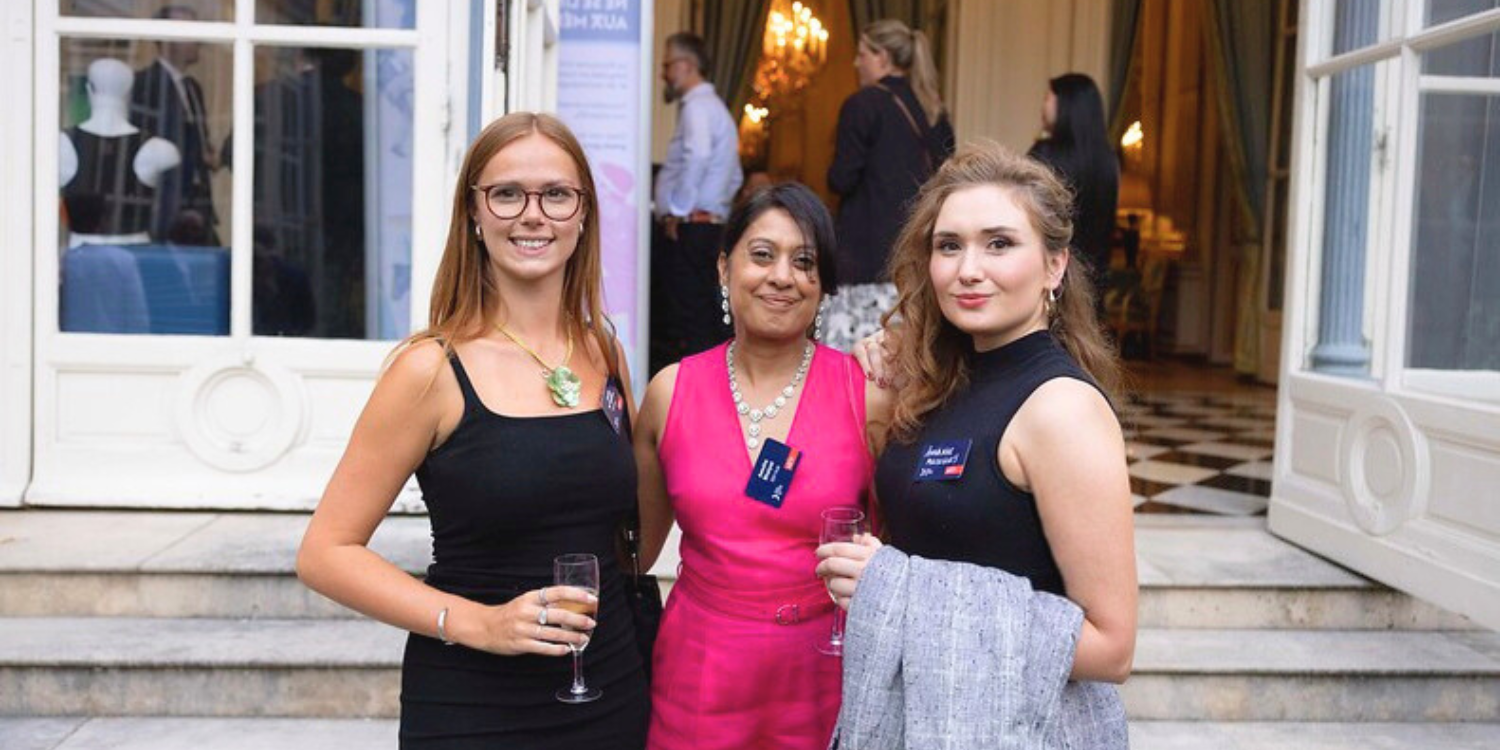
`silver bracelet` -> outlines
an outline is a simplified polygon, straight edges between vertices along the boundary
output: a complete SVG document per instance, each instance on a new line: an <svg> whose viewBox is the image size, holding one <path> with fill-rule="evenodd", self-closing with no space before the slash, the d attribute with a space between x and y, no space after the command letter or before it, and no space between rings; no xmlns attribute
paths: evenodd
<svg viewBox="0 0 1500 750"><path fill-rule="evenodd" d="M446 619L450 608L444 607L439 612L437 616L437 635L443 644L449 646L454 645L453 641L449 639L446 633Z"/></svg>

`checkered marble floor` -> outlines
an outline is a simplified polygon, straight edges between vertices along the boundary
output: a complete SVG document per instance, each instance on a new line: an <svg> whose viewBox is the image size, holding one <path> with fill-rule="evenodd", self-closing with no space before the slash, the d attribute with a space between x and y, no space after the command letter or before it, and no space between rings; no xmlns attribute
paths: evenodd
<svg viewBox="0 0 1500 750"><path fill-rule="evenodd" d="M1268 387L1224 392L1166 392L1137 394L1120 411L1126 438L1131 486L1137 512L1153 513L1170 512L1244 516L1264 514L1270 493L1276 410L1275 392Z"/></svg>

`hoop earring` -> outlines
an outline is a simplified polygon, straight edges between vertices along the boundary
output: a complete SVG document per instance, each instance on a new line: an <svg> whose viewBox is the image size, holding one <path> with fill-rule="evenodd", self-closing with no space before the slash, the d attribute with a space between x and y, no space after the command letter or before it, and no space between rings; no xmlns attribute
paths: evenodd
<svg viewBox="0 0 1500 750"><path fill-rule="evenodd" d="M721 285L720 289L721 297L721 307L723 314L722 321L725 326L730 325L732 321L730 312L729 297L727 285Z"/></svg>
<svg viewBox="0 0 1500 750"><path fill-rule="evenodd" d="M478 243L483 244L484 240L482 229L480 225L477 222L474 226L474 232Z"/></svg>

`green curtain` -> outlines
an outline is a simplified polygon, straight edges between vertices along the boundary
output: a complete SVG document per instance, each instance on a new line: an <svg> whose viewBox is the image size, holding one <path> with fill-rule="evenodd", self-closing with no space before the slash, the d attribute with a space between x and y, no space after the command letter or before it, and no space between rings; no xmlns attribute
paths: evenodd
<svg viewBox="0 0 1500 750"><path fill-rule="evenodd" d="M1138 38L1138 23L1141 0L1115 0L1113 4L1110 33L1109 68L1106 94L1110 115L1108 119L1110 132L1116 135L1122 134L1126 124L1121 121L1123 114L1122 102L1127 85L1136 42Z"/></svg>
<svg viewBox="0 0 1500 750"><path fill-rule="evenodd" d="M1274 62L1280 39L1277 16L1278 0L1214 0L1210 8L1206 34L1218 96L1218 104L1239 206L1248 235L1236 239L1242 264L1238 298L1238 322L1235 346L1235 369L1250 375L1258 371L1260 314L1259 279L1263 264L1261 239L1267 228L1262 225L1267 168Z"/></svg>
<svg viewBox="0 0 1500 750"><path fill-rule="evenodd" d="M712 65L708 77L727 104L736 120L749 98L755 64L759 58L769 3L765 0L713 0L703 5L703 36L711 58Z"/></svg>

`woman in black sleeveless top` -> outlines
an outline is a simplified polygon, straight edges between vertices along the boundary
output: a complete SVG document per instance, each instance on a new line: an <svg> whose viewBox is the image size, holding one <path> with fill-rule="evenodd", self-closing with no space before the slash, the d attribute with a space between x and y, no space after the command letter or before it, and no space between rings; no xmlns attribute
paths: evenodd
<svg viewBox="0 0 1500 750"><path fill-rule="evenodd" d="M402 343L379 381L304 538L297 569L308 586L367 615L411 632L403 659L400 738L402 748L642 748L648 719L648 694L613 542L618 526L635 508L636 469L629 439L629 384L621 353L602 317L598 211L589 166L576 139L561 122L546 114L512 113L488 126L468 151L454 198L452 224L432 296L430 327ZM366 548L370 537L411 474L416 473L432 522L434 558L424 581L417 581ZM600 560L600 589L596 599L583 589L551 585L555 556L590 552ZM572 682L571 644L587 644L582 663L589 685L604 691L594 702L567 705L553 696Z"/></svg>
<svg viewBox="0 0 1500 750"><path fill-rule="evenodd" d="M1068 191L1044 166L994 145L964 148L924 186L894 252L891 271L900 295L887 368L903 386L888 395L891 427L876 472L877 497L890 543L911 555L990 566L1030 580L1032 588L1068 597L1085 612L1072 670L1074 680L1121 682L1129 675L1135 642L1137 589L1129 486L1122 434L1106 395L1117 377L1117 364L1097 325L1089 280L1068 267L1071 212ZM866 561L881 542L867 536L858 544L825 544L819 569L843 603L852 596Z"/></svg>

